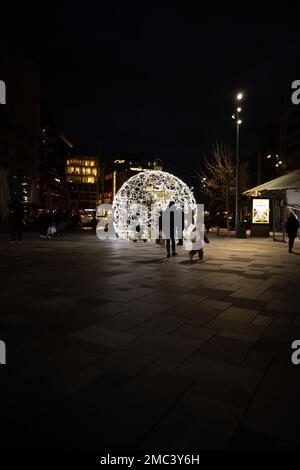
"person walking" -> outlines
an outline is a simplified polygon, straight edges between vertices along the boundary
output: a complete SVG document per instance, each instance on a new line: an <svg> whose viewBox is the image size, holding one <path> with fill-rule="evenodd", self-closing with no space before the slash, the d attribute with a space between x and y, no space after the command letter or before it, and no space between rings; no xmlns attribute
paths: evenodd
<svg viewBox="0 0 300 470"><path fill-rule="evenodd" d="M39 218L39 222L40 238L47 238L47 235L48 229L51 224L51 215L48 209L47 211L40 214Z"/></svg>
<svg viewBox="0 0 300 470"><path fill-rule="evenodd" d="M16 241L17 240L18 242L22 242L22 233L24 221L24 211L21 203L17 202L19 203L16 203L13 209L12 216L12 224L11 237L10 242L12 243Z"/></svg>
<svg viewBox="0 0 300 470"><path fill-rule="evenodd" d="M193 262L193 258L197 253L199 258L200 262L203 258L204 254L203 246L205 241L206 244L210 243L208 238L206 234L204 232L204 242L201 238L200 234L197 228L195 226L194 228L191 235L191 240L187 242L186 246L188 250L190 247L189 256L191 262Z"/></svg>
<svg viewBox="0 0 300 470"><path fill-rule="evenodd" d="M299 228L299 222L297 218L293 212L290 212L288 216L287 220L285 224L285 229L288 236L289 242L288 241L289 247L289 253L292 253L293 251L294 242L298 232Z"/></svg>

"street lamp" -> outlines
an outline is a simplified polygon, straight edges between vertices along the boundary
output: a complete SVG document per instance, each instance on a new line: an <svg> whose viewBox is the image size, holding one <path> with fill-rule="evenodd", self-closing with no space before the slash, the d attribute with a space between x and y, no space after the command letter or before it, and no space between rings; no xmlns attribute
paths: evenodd
<svg viewBox="0 0 300 470"><path fill-rule="evenodd" d="M284 162L283 162L278 154L274 155L273 154L269 154L266 158L268 160L270 160L274 158L275 163L274 164L277 169L278 169L282 166Z"/></svg>
<svg viewBox="0 0 300 470"><path fill-rule="evenodd" d="M238 93L236 97L236 111L234 115L231 117L234 119L236 123L236 189L235 212L235 222L236 236L238 236L238 226L240 217L239 196L239 132L242 121L240 117L240 112L241 114L242 109L240 106L240 102L243 98L243 94L242 93Z"/></svg>

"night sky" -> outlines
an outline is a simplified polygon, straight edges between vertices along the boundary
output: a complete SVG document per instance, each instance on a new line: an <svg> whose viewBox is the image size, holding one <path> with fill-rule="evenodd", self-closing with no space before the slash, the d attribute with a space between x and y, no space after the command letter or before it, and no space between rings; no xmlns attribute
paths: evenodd
<svg viewBox="0 0 300 470"><path fill-rule="evenodd" d="M27 1L6 5L5 13L9 26L28 46L32 56L39 63L42 95L55 113L58 127L76 146L79 153L100 151L103 156L149 155L157 152L169 169L192 172L216 140L234 145L234 127L231 119L236 91L242 90L245 94L241 140L242 156L256 155L259 133L275 119L285 103L290 99L292 81L300 78L300 16L294 5L283 4L270 6L261 2L204 2L150 2L146 1L100 2L33 2Z"/></svg>

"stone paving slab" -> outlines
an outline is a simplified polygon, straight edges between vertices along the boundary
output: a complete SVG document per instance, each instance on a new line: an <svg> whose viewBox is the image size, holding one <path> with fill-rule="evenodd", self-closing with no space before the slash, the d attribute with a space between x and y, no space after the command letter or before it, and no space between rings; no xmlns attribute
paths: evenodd
<svg viewBox="0 0 300 470"><path fill-rule="evenodd" d="M0 338L7 342L7 366L0 366L0 397L7 406L2 411L0 437L3 448L63 448L158 449L287 448L300 447L297 423L300 418L299 399L299 369L291 363L291 342L300 338L300 256L287 254L287 245L263 239L212 238L210 245L206 246L204 261L191 264L182 248L178 247L179 257L166 259L164 248L151 243L101 242L92 235L81 234L52 240L42 240L34 235L25 237L23 245L11 244L1 235L0 246L2 281L1 285ZM300 244L297 239L295 249L299 252Z"/></svg>

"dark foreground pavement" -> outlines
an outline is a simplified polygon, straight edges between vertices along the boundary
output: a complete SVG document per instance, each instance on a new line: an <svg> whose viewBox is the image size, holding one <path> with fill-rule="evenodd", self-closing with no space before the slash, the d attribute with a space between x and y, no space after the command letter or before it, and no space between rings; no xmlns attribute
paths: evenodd
<svg viewBox="0 0 300 470"><path fill-rule="evenodd" d="M146 243L101 242L92 236L76 236L58 240L26 239L23 244L10 245L2 235L0 242L1 270L1 287L0 338L7 343L7 365L0 367L1 430L0 435L1 448L31 448L162 449L285 448L300 447L300 368L291 364L291 342L300 338L300 256L288 254L286 245L265 240L214 239L206 249L205 261L190 266L183 250L177 258L166 260L162 247Z"/></svg>

